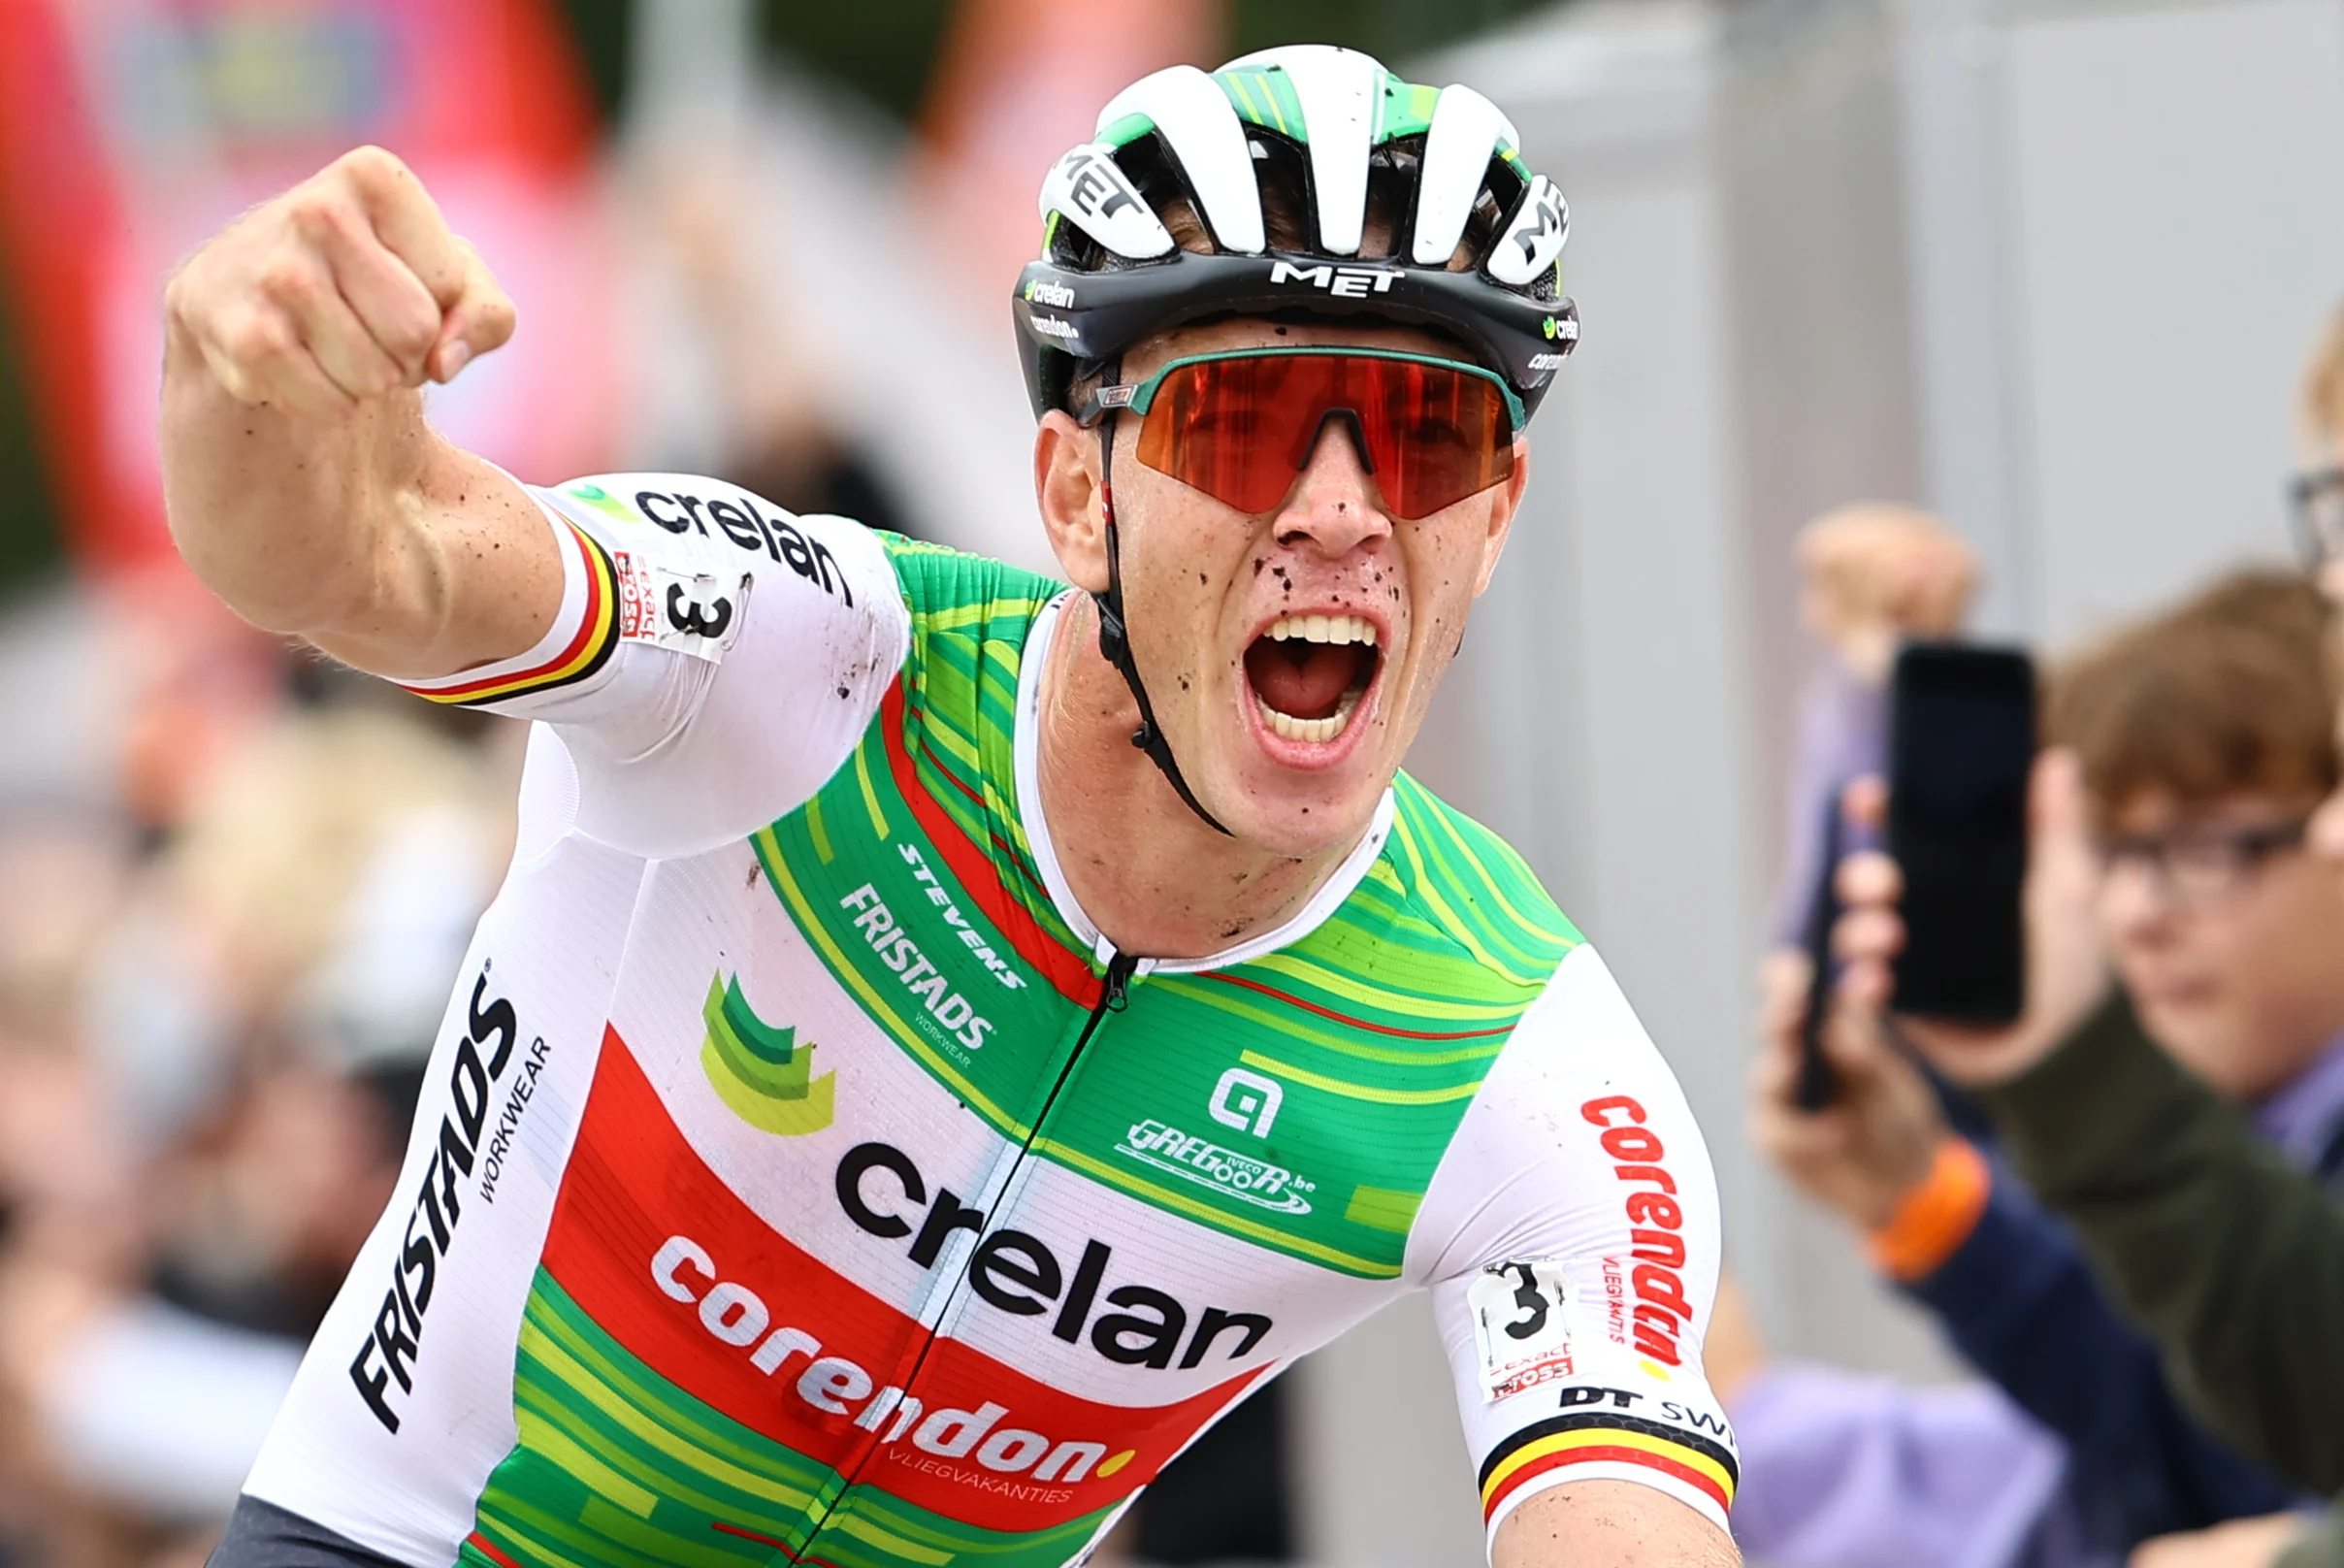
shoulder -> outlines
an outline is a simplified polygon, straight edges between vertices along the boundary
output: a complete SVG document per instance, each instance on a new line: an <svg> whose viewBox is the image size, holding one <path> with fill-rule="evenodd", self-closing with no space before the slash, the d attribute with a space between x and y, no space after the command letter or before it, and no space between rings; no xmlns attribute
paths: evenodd
<svg viewBox="0 0 2344 1568"><path fill-rule="evenodd" d="M993 559L891 535L880 535L881 543L899 583L910 625L904 683L906 719L913 727L945 733L949 748L969 759L983 755L985 768L1005 781L1025 651L1038 617L1066 585Z"/></svg>
<svg viewBox="0 0 2344 1568"><path fill-rule="evenodd" d="M1583 942L1521 860L1498 835L1437 800L1404 773L1396 779L1382 849L1338 909L1296 945L1256 961L1265 988L1317 1016L1316 1030L1339 1024L1355 1036L1346 1055L1387 1064L1408 1095L1428 1095L1459 1112Z"/></svg>
<svg viewBox="0 0 2344 1568"><path fill-rule="evenodd" d="M914 620L915 635L956 634L967 638L1023 640L1024 633L1043 606L1066 589L1066 584L993 558L887 533L876 534Z"/></svg>
<svg viewBox="0 0 2344 1568"><path fill-rule="evenodd" d="M1584 938L1554 902L1530 867L1502 836L1439 799L1404 771L1394 781L1394 808L1385 849L1367 881L1397 902L1398 921L1423 944L1481 977L1481 983L1536 994Z"/></svg>
<svg viewBox="0 0 2344 1568"><path fill-rule="evenodd" d="M1065 584L994 559L865 527L848 518L825 514L796 514L739 486L709 476L661 473L594 474L534 491L538 497L607 548L621 551L633 544L700 562L714 572L730 560L767 575L779 569L851 608L874 598L902 604L916 641L936 634L958 635L962 640L1021 640L1032 618Z"/></svg>
<svg viewBox="0 0 2344 1568"><path fill-rule="evenodd" d="M1714 1178L1704 1139L1677 1080L1593 948L1574 948L1493 1061L1436 1173L1411 1242L1412 1268L1432 1279L1464 1277L1497 1259L1512 1257L1628 1257L1633 1229L1663 1230L1677 1295L1688 1288L1705 1308L1716 1265L1717 1228ZM1672 1343L1691 1312L1682 1311L1677 1322L1654 1324Z"/></svg>
<svg viewBox="0 0 2344 1568"><path fill-rule="evenodd" d="M751 832L803 803L852 752L893 688L909 653L909 613L885 541L875 533L840 516L797 516L741 487L704 476L632 472L592 475L532 492L574 549L562 617L524 663L592 666L592 679L538 683L534 696L506 680L498 692L503 709L557 725L575 772L580 832L627 853L666 859L705 849Z"/></svg>

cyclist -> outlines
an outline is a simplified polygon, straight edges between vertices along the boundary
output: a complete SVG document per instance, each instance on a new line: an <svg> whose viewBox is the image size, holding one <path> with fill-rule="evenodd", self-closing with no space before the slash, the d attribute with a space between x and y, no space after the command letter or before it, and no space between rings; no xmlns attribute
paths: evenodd
<svg viewBox="0 0 2344 1568"><path fill-rule="evenodd" d="M238 220L171 283L163 441L170 513L185 558L242 614L433 698L534 718L517 849L452 997L400 1187L311 1349L215 1559L223 1564L1052 1564L1081 1559L1148 1479L1248 1389L1411 1287L1433 1290L1498 1564L1723 1562L1736 1455L1699 1360L1719 1249L1711 1168L1677 1087L1601 964L1510 849L1398 770L1504 541L1527 474L1522 427L1578 331L1557 284L1566 209L1485 97L1403 83L1363 54L1309 46L1150 76L1123 92L1043 183L1044 243L1014 302L1036 412L1036 496L1070 587L687 476L627 474L534 490L432 434L417 392L505 340L514 309L395 158L365 148ZM952 391L905 380L906 424Z"/></svg>

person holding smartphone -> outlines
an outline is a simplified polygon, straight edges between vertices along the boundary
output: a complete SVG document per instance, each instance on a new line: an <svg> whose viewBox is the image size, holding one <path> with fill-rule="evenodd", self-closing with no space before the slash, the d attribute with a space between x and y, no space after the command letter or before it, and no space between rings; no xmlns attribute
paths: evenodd
<svg viewBox="0 0 2344 1568"><path fill-rule="evenodd" d="M2031 976L2026 1013L2007 1029L1959 1029L1902 1019L1902 1030L1942 1073L1978 1094L2002 1135L2013 1163L2046 1204L2077 1229L2098 1275L2131 1320L2152 1333L2181 1396L2211 1427L2295 1484L2328 1492L2344 1485L2344 1419L2331 1394L2344 1377L2344 1217L2318 1183L2256 1137L2243 1112L2158 1046L2127 994L2106 988L2093 950L2088 841L2072 757L2053 753L2038 768L2034 800L2035 869L2028 888ZM1892 963L1904 936L1896 909L1901 874L1888 857L1865 852L1843 865L1838 949L1846 962L1825 1035L1842 1067L1879 1061L1888 1050L1882 1020L1894 1001ZM2332 1523L2268 1558L2291 1568L2344 1563L2344 1528ZM2344 800L2332 795L2307 826L2307 843L2321 859L2344 866Z"/></svg>
<svg viewBox="0 0 2344 1568"><path fill-rule="evenodd" d="M2332 1180L2344 1169L2344 876L2302 849L2308 813L2337 778L2329 732L2336 693L2326 667L2327 606L2302 579L2263 573L2232 578L2172 611L2115 635L2063 670L2051 687L2049 734L2074 748L2085 785L2083 804L2107 868L2094 906L2098 934L2162 1042L2230 1099L2252 1108L2259 1130L2295 1162ZM1961 1353L2006 1389L1996 1473L2008 1472L2041 1438L2021 1408L2065 1439L2064 1474L2036 1533L2048 1538L2065 1516L2067 1546L2037 1538L2024 1560L2039 1563L2130 1550L2151 1537L2259 1514L2280 1517L2227 1532L2228 1561L2260 1562L2304 1527L2285 1487L2210 1437L2183 1413L2160 1370L2155 1347L2125 1323L2096 1286L2074 1239L2005 1168L1952 1129L1922 1069L1892 1050L1834 1051L1840 1094L1820 1116L1796 1106L1796 1017L1807 996L1803 975L1773 975L1775 1029L1760 1067L1754 1122L1759 1142L1805 1191L1868 1233L1877 1265L1937 1316ZM1752 1472L1745 1524L1778 1512L1766 1487L1770 1421L1746 1403L1737 1409ZM1911 1440L1947 1465L1958 1442L1930 1430ZM2262 1557L2236 1555L2259 1540Z"/></svg>
<svg viewBox="0 0 2344 1568"><path fill-rule="evenodd" d="M1904 1032L1947 1077L1979 1088L2016 1164L2054 1210L2075 1225L2100 1276L2132 1319L2154 1335L2179 1391L2209 1424L2294 1483L2330 1493L2344 1486L2344 1423L2329 1393L2344 1375L2344 1219L2315 1180L2290 1167L2255 1137L2240 1112L2161 1049L2123 992L2108 990L2090 913L2095 871L2073 755L2053 751L2036 766L2030 805L2031 856L2024 903L2029 976L2023 1011L2007 1028L1961 1030L1908 1024ZM2330 600L2344 599L2344 306L2317 340L2299 388L2296 426L2303 466L2286 486L2306 572ZM1893 960L1905 935L1898 911L1902 876L1888 857L1852 856L1837 882L1848 904L1834 936L1845 964L1824 1037L1845 1060L1883 1060L1880 1018L1893 999ZM2273 1544L2237 1540L2232 1526L2159 1544L2162 1568L2189 1561L2270 1562ZM2278 1552L2285 1568L2344 1568L2344 1521L2332 1520ZM2325 862L2344 862L2344 794L2332 794L2306 825L2306 847ZM1876 821L1884 803L1876 785L1850 792L1854 814ZM1779 996L1773 1032L1779 1036L1785 1010L1796 1022L1803 997Z"/></svg>

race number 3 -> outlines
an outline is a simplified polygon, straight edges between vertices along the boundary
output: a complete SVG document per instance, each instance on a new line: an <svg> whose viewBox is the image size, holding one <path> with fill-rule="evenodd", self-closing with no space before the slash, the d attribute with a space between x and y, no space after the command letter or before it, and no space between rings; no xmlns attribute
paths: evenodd
<svg viewBox="0 0 2344 1568"><path fill-rule="evenodd" d="M1569 1324L1571 1286L1560 1260L1521 1259L1490 1265L1468 1287L1468 1303L1473 1322L1484 1396L1492 1402L1546 1382L1574 1376L1575 1368Z"/></svg>
<svg viewBox="0 0 2344 1568"><path fill-rule="evenodd" d="M647 642L709 662L719 662L737 637L752 580L745 575L732 581L710 573L686 573L651 562L633 552L615 551L612 557L619 587L620 634L624 640Z"/></svg>

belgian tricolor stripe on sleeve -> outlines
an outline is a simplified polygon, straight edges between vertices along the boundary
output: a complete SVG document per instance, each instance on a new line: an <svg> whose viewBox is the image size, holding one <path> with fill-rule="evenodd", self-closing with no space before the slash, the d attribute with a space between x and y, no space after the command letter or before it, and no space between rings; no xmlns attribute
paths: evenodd
<svg viewBox="0 0 2344 1568"><path fill-rule="evenodd" d="M1599 1463L1638 1465L1670 1476L1713 1500L1721 1512L1729 1510L1739 1478L1738 1462L1730 1451L1710 1439L1663 1422L1637 1418L1616 1410L1573 1412L1524 1428L1501 1443L1481 1469L1484 1519L1492 1519L1509 1496L1531 1481L1573 1466Z"/></svg>
<svg viewBox="0 0 2344 1568"><path fill-rule="evenodd" d="M557 529L575 556L567 563L564 605L550 639L574 618L574 631L548 654L540 647L514 659L428 684L407 684L407 689L431 701L453 705L484 705L549 691L585 680L604 667L620 639L617 586L612 560L600 543L564 518Z"/></svg>

